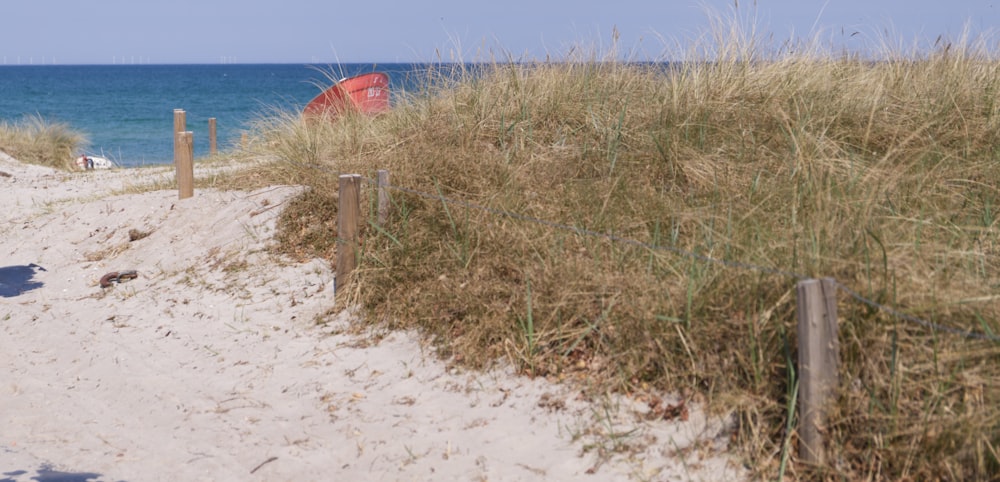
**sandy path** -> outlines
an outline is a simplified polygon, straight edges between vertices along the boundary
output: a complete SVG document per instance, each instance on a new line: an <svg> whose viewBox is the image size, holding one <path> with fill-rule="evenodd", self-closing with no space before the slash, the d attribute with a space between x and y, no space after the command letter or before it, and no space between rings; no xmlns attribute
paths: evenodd
<svg viewBox="0 0 1000 482"><path fill-rule="evenodd" d="M265 251L283 202L300 189L281 185L250 193L198 191L193 199L178 201L174 190L113 196L113 191L154 178L173 177L170 169L106 171L69 175L18 163L0 153L0 181L5 209L0 214L0 453L0 481L55 480L270 480L739 480L746 474L726 451L727 425L691 410L689 420L643 420L644 405L615 397L587 401L572 387L517 377L502 368L489 373L466 372L442 363L410 333L356 333L346 311L321 327L314 320L332 307L332 271L326 262L291 263ZM103 290L97 282L105 273L135 269L140 276Z"/></svg>

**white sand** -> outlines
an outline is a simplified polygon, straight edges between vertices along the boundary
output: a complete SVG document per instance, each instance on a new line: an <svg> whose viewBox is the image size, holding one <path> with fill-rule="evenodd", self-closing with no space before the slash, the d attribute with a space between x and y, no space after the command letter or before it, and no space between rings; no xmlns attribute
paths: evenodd
<svg viewBox="0 0 1000 482"><path fill-rule="evenodd" d="M265 251L284 201L300 188L273 187L250 193L198 191L193 199L177 200L176 190L114 196L116 190L156 178L173 179L172 168L67 174L22 164L0 153L0 260L0 480L250 481L404 480L742 480L747 474L726 450L731 424L706 418L693 405L688 420L645 420L646 405L619 396L587 400L572 386L514 376L509 369L473 374L440 362L413 333L350 333L352 318L346 311L322 327L315 318L332 307L332 268L321 259L302 264L276 258ZM102 289L97 282L105 273L136 269L139 277ZM149 235L130 242L129 230Z"/></svg>

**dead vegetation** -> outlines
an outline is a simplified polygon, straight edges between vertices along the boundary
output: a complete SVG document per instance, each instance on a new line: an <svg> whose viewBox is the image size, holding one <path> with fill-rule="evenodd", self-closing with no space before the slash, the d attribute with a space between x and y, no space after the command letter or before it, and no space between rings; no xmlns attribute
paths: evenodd
<svg viewBox="0 0 1000 482"><path fill-rule="evenodd" d="M75 169L74 158L75 154L87 141L86 136L66 124L47 120L40 116L27 116L17 123L0 122L0 150L21 161L69 171Z"/></svg>

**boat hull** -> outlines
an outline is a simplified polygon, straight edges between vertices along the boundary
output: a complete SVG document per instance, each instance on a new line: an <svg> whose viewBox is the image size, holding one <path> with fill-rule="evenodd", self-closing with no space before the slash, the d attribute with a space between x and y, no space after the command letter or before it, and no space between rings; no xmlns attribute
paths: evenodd
<svg viewBox="0 0 1000 482"><path fill-rule="evenodd" d="M373 72L342 80L325 90L310 101L304 109L304 114L311 116L320 115L335 115L349 111L355 111L367 114L375 114L389 110L389 100L388 75L380 72Z"/></svg>
<svg viewBox="0 0 1000 482"><path fill-rule="evenodd" d="M87 155L81 155L75 159L75 163L78 168L82 170L101 169L111 169L117 167L115 163L109 159L104 157Z"/></svg>

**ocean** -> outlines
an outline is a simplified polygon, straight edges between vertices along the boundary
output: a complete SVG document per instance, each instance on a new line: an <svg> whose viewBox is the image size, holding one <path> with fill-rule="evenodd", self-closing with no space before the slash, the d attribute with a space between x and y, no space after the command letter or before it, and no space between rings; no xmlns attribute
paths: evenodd
<svg viewBox="0 0 1000 482"><path fill-rule="evenodd" d="M419 73L429 68L426 64L351 64L327 65L283 64L200 64L196 65L0 65L0 121L20 122L27 116L39 116L47 121L63 123L84 134L90 142L82 149L88 154L109 158L122 167L168 164L173 163L173 118L175 109L184 109L188 131L193 131L195 159L209 154L208 118L216 118L218 150L224 151L236 145L252 121L275 111L299 111L314 97L338 79L378 70L390 75L390 93L400 92L413 85Z"/></svg>

